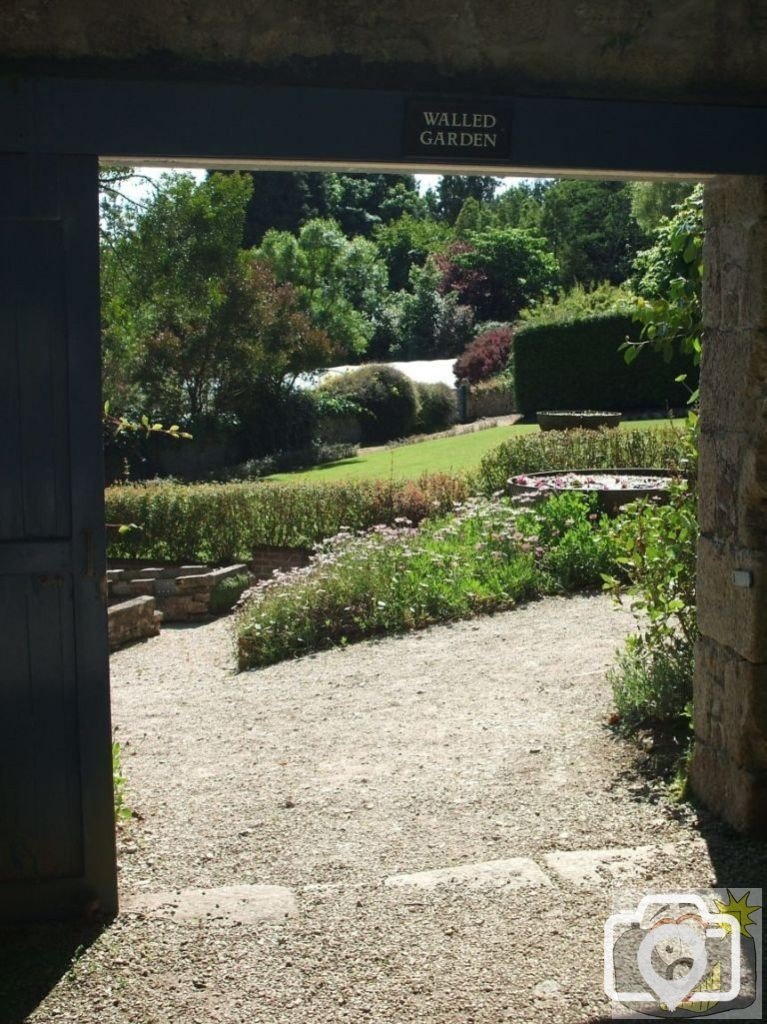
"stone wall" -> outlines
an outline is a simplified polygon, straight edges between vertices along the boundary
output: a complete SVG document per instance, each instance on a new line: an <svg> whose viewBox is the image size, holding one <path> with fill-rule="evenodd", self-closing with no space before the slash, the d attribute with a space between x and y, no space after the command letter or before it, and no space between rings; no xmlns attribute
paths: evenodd
<svg viewBox="0 0 767 1024"><path fill-rule="evenodd" d="M713 808L740 831L767 832L767 540L767 178L719 178L707 187L704 301L705 341L701 380L701 413L698 606L701 633L695 677L695 746L691 774L694 790Z"/></svg>
<svg viewBox="0 0 767 1024"><path fill-rule="evenodd" d="M213 569L207 566L157 567L134 567L112 568L108 570L108 599L110 603L140 596L150 596L162 614L165 622L187 621L206 617L211 614L210 600L215 587L223 580L237 575L248 576L248 568L244 563Z"/></svg>
<svg viewBox="0 0 767 1024"><path fill-rule="evenodd" d="M276 571L285 572L295 568L302 568L308 564L312 552L307 548L275 547L262 547L255 550L250 565L252 575L258 580L269 578Z"/></svg>
<svg viewBox="0 0 767 1024"><path fill-rule="evenodd" d="M162 613L156 610L154 597L144 595L114 604L108 608L108 626L109 648L113 651L133 641L159 635Z"/></svg>
<svg viewBox="0 0 767 1024"><path fill-rule="evenodd" d="M169 0L161 4L147 0L107 4L84 0L4 0L0 8L0 56L7 60L68 65L74 74L102 73L107 64L151 70L153 78L177 75L240 76L270 84L297 84L428 90L481 89L491 93L670 99L680 101L759 103L767 100L767 11L762 0L578 0L474 0L422 0L417 5L385 0L373 4L359 0L292 0L288 5L265 0Z"/></svg>
<svg viewBox="0 0 767 1024"><path fill-rule="evenodd" d="M510 415L516 412L516 404L513 390L505 387L480 387L469 390L467 405L467 419L469 420Z"/></svg>

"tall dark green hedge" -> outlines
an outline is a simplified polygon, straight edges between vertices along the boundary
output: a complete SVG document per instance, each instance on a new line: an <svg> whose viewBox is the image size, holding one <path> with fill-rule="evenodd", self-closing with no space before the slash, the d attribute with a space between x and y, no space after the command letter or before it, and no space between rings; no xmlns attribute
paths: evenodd
<svg viewBox="0 0 767 1024"><path fill-rule="evenodd" d="M665 407L684 408L690 392L674 378L686 373L688 387L697 387L698 371L689 356L677 355L667 364L661 355L647 346L630 366L619 348L626 338L637 341L641 326L624 314L597 314L590 317L562 323L522 326L516 330L511 356L518 409L527 415L543 410L587 409L624 410Z"/></svg>

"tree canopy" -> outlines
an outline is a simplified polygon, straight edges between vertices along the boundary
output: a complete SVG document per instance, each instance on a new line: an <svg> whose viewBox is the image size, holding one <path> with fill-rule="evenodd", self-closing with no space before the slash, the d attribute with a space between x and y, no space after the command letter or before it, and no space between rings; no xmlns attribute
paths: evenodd
<svg viewBox="0 0 767 1024"><path fill-rule="evenodd" d="M503 190L497 177L444 175L435 189L422 194L409 174L288 172L211 173L201 182L186 174L167 174L140 203L125 201L129 167L102 170L102 312L105 395L122 414L140 411L167 423L225 422L247 439L247 451L263 451L281 443L279 421L290 402L308 418L292 437L307 437L309 408L293 387L297 375L337 362L459 357L483 331L482 366L496 366L510 326L520 319L545 318L555 322L598 309L637 310L645 325L644 340L666 350L678 344L700 350L700 262L702 231L700 191L685 184L566 180L520 181Z"/></svg>
<svg viewBox="0 0 767 1024"><path fill-rule="evenodd" d="M224 411L246 387L276 386L300 372L323 364L334 355L330 337L305 311L298 290L241 247L245 212L252 186L248 175L213 175L198 184L189 175L166 175L140 215L127 218L111 234L102 254L102 308L107 398L118 397L121 405L140 403L152 412L174 420L192 421Z"/></svg>

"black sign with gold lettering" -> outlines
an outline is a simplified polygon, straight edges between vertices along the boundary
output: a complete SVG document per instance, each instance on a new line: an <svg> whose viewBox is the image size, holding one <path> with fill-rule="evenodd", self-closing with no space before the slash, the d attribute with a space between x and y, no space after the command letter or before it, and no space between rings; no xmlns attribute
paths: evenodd
<svg viewBox="0 0 767 1024"><path fill-rule="evenodd" d="M509 111L491 103L435 100L412 100L408 102L405 135L405 155L438 160L442 157L461 158L474 162L480 161L492 163L509 155Z"/></svg>

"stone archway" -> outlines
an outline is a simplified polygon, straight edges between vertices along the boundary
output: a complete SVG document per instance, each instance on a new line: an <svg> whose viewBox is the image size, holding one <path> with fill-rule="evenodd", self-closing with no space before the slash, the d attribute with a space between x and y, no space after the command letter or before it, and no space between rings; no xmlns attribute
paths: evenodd
<svg viewBox="0 0 767 1024"><path fill-rule="evenodd" d="M25 592L18 628L2 634L0 653L8 666L24 668L0 693L6 699L0 784L0 918L71 912L96 902L108 912L116 906L105 629L98 591L104 560L99 451L96 157L103 152L123 161L146 154L157 160L236 165L393 170L414 164L402 143L406 92L307 88L256 88L222 83L55 79L33 74L0 87L0 226L3 235L0 283L0 356L19 373L15 386L7 373L3 456L16 481L0 500L0 585ZM741 831L761 831L767 773L767 636L763 628L767 606L767 411L764 394L767 358L767 184L762 177L715 179L707 198L706 343L702 385L701 528L699 606L702 633L695 690L697 742L692 778L699 795ZM767 161L758 143L767 122L767 107L715 107L615 100L499 98L513 130L513 152L488 168L444 160L434 170L618 174L762 174ZM68 352L68 368L53 383L69 380L69 407L62 397L64 387L24 388L17 356L33 337L39 363ZM25 668L17 640L24 631L44 639L34 652L52 655ZM47 446L41 429L54 409L69 447ZM50 291L40 291L38 250L45 255ZM50 506L51 480L60 488L62 506ZM68 738L63 738L57 707L65 707ZM67 763L67 780L45 785ZM60 580L62 599L52 599L54 580Z"/></svg>
<svg viewBox="0 0 767 1024"><path fill-rule="evenodd" d="M695 747L691 773L693 787L704 802L740 831L763 833L767 830L767 545L767 179L721 177L707 185L705 203L706 240L704 294L705 339L701 378L700 490L697 603L702 637L697 651L695 685Z"/></svg>

